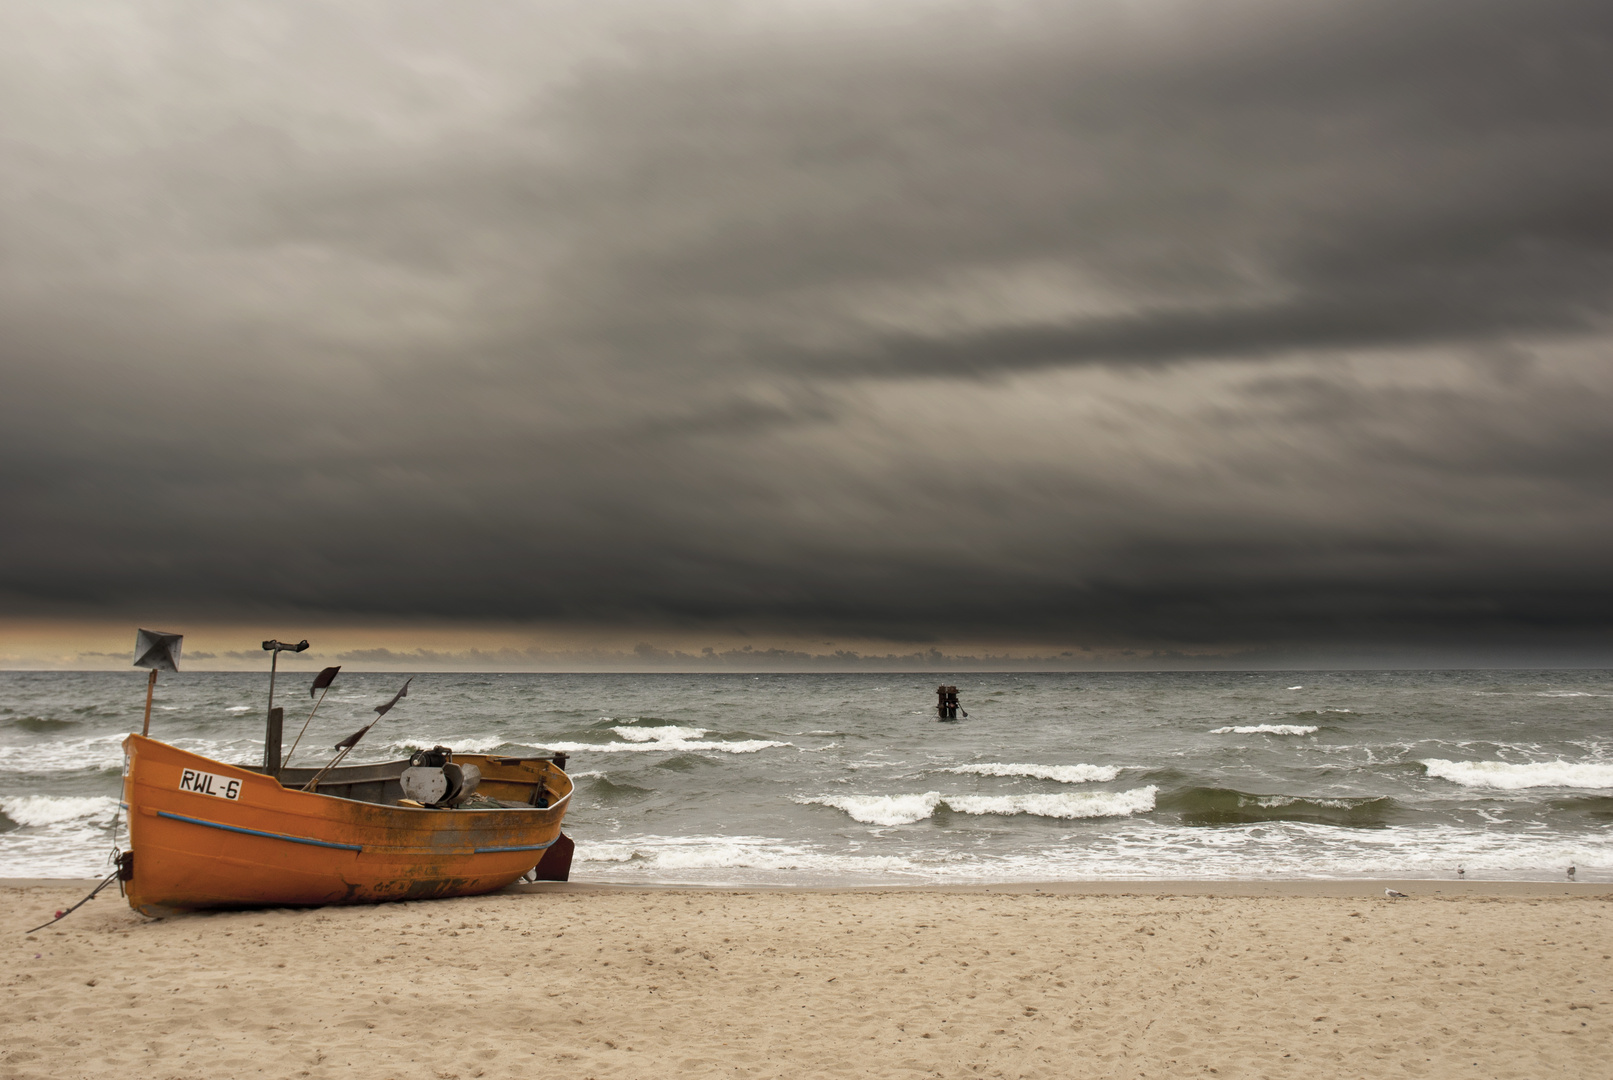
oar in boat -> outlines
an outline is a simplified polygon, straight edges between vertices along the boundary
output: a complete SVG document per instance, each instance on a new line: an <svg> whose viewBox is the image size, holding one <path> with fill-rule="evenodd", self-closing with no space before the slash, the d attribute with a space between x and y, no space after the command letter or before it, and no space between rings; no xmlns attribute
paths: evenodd
<svg viewBox="0 0 1613 1080"><path fill-rule="evenodd" d="M314 691L322 691L289 751L282 762L282 769L288 766L302 737L339 671L341 666L324 668L315 678L310 690L310 698L314 696Z"/></svg>
<svg viewBox="0 0 1613 1080"><path fill-rule="evenodd" d="M133 666L150 669L142 730L142 736L149 735L149 726L154 690L159 670L177 671L177 664L182 648L183 635L148 630L138 629Z"/></svg>
<svg viewBox="0 0 1613 1080"><path fill-rule="evenodd" d="M376 718L338 743L334 747L338 752L333 759L310 780L303 790L311 792L316 790L319 780L340 762L357 744L372 727L403 698L407 696L408 688L412 681L411 676L393 698L381 705L375 707Z"/></svg>

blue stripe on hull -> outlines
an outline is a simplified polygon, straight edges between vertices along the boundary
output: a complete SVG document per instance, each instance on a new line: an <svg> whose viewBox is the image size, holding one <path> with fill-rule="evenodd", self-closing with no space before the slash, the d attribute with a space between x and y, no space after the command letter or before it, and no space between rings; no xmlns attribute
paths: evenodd
<svg viewBox="0 0 1613 1080"><path fill-rule="evenodd" d="M342 843L330 842L315 839L249 829L175 814L163 811L156 811L157 816L237 833L320 847L361 852L362 846Z"/></svg>
<svg viewBox="0 0 1613 1080"><path fill-rule="evenodd" d="M516 846L475 848L473 853L477 854L488 853L513 852L543 850L552 846L558 840L558 836L556 839L540 844Z"/></svg>
<svg viewBox="0 0 1613 1080"><path fill-rule="evenodd" d="M171 813L158 810L156 816L236 833L326 848L362 852L363 846L332 842L244 828ZM536 851L547 849L557 842L557 838L541 844L513 846L474 848L472 854Z"/></svg>

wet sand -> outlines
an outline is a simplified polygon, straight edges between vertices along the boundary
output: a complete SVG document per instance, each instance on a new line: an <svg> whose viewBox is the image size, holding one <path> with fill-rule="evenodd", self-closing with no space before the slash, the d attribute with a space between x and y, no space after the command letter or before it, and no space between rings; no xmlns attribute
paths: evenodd
<svg viewBox="0 0 1613 1080"><path fill-rule="evenodd" d="M526 886L486 897L365 907L213 913L145 920L110 891L50 929L21 933L84 895L82 882L0 882L0 935L5 963L0 1078L285 1076L322 1078L587 1077L1518 1077L1613 1075L1613 886L1474 882L1118 882L932 889L718 890L567 885ZM1402 901L1382 897L1386 884L1413 895Z"/></svg>

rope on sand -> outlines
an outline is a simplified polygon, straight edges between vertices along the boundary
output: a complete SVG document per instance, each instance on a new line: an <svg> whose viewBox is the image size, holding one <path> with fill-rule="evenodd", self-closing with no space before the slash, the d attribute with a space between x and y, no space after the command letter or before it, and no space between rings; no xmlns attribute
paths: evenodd
<svg viewBox="0 0 1613 1080"><path fill-rule="evenodd" d="M87 896L71 907L57 912L54 918L39 926L25 932L25 936L50 926L64 918L92 899L101 891L118 878L120 870L115 869L92 890Z"/></svg>

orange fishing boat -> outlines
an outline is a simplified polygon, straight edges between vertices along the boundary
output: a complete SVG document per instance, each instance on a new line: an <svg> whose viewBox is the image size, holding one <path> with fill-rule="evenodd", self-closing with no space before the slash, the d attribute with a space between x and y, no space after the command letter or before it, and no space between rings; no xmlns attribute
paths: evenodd
<svg viewBox="0 0 1613 1080"><path fill-rule="evenodd" d="M440 746L404 760L338 768L338 763L369 727L344 740L334 761L322 769L280 767L280 714L272 699L263 767L229 764L193 754L140 733L127 736L123 798L128 820L129 849L118 857L118 877L131 906L150 915L177 909L361 903L483 894L508 886L529 873L536 879L565 880L573 846L560 830L573 790L562 755L546 758L459 754ZM146 708L158 668L174 671L179 635L163 635L173 639L153 667ZM407 684L392 701L376 709L377 719L407 693ZM337 669L325 669L315 687L328 686Z"/></svg>
<svg viewBox="0 0 1613 1080"><path fill-rule="evenodd" d="M503 888L537 868L541 877L565 877L572 843L560 833L573 785L561 767L550 759L452 755L462 775L480 772L480 783L465 801L432 808L404 796L403 774L417 768L409 760L328 770L314 792L301 790L317 769L285 769L277 778L256 769L218 762L133 733L123 743L129 760L124 789L130 845L120 864L124 890L132 907L150 914L172 909L359 903L481 894ZM552 850L550 861L566 864L546 871L536 864Z"/></svg>

